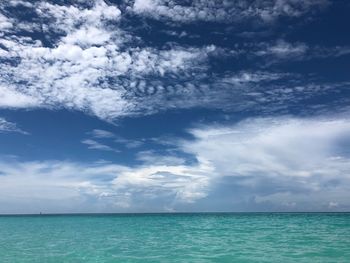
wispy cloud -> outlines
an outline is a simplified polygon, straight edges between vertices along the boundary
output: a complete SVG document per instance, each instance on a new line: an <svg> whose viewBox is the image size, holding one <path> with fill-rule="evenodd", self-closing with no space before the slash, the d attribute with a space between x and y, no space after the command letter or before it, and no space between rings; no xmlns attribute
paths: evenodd
<svg viewBox="0 0 350 263"><path fill-rule="evenodd" d="M136 148L138 148L144 144L144 141L140 140L133 140L125 138L120 136L116 136L116 138L114 140L115 143L119 144L124 145L124 147L131 149Z"/></svg>
<svg viewBox="0 0 350 263"><path fill-rule="evenodd" d="M5 118L0 117L0 133L15 132L23 134L29 134L28 132L21 130L23 129L18 128L16 124L12 122L7 121Z"/></svg>
<svg viewBox="0 0 350 263"><path fill-rule="evenodd" d="M266 48L258 51L255 53L259 56L275 56L276 58L285 59L296 59L300 58L304 56L308 50L309 47L306 44L302 43L290 43L283 40L279 40L273 45L266 45Z"/></svg>
<svg viewBox="0 0 350 263"><path fill-rule="evenodd" d="M265 43L263 42L250 48L253 49L252 53L258 57L263 57L267 59L268 63L274 63L290 61L301 60L307 60L325 58L336 58L341 56L345 56L350 54L350 46L344 46L324 47L316 45L308 45L302 42L288 42L282 39L280 39L273 43Z"/></svg>
<svg viewBox="0 0 350 263"><path fill-rule="evenodd" d="M170 165L174 166L175 165L184 165L186 164L186 160L182 157L177 156L174 154L170 154L170 152L168 152L161 154L151 150L145 150L147 151L142 151L138 152L136 158L144 163L144 165L164 165L162 166Z"/></svg>
<svg viewBox="0 0 350 263"><path fill-rule="evenodd" d="M107 151L120 152L120 151L109 146L101 143L95 140L90 139L86 139L81 141L82 143L88 146L88 149L99 150Z"/></svg>
<svg viewBox="0 0 350 263"><path fill-rule="evenodd" d="M109 131L99 129L95 129L90 132L90 134L95 138L111 138L115 137L114 133L113 133Z"/></svg>
<svg viewBox="0 0 350 263"><path fill-rule="evenodd" d="M93 140L88 139L83 141L86 144L94 142L94 144L101 144L96 141L96 139L100 140L101 139L107 139L110 144L116 144L120 146L120 145L124 148L132 149L141 147L144 143L145 139L141 140L129 139L123 137L119 135L117 135L109 131L99 129L95 129L88 133L88 134L92 136ZM110 147L109 147L109 148L113 149Z"/></svg>

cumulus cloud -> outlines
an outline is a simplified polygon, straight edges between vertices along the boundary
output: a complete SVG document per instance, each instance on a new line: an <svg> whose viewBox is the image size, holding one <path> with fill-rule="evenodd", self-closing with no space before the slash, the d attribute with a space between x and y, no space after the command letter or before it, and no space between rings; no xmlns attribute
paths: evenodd
<svg viewBox="0 0 350 263"><path fill-rule="evenodd" d="M236 202L246 202L253 199L254 203L252 210L270 209L283 210L310 210L314 211L326 209L329 202L337 202L342 203L343 207L349 207L347 190L348 192L350 165L349 153L344 148L350 141L349 133L350 129L350 123L348 119L337 119L333 120L311 119L277 118L279 119L255 119L244 121L232 126L203 127L190 131L197 139L191 142L183 142L182 148L185 152L193 154L213 167L211 180L216 177L215 181L222 185L212 191L220 192L226 189L226 199L237 198ZM233 187L231 192L222 182ZM220 197L224 199L225 193ZM240 193L235 195L235 190ZM294 207L289 207L292 202Z"/></svg>
<svg viewBox="0 0 350 263"><path fill-rule="evenodd" d="M192 167L183 165L150 165L129 170L122 173L113 181L114 187L118 190L133 192L133 189L147 198L154 199L164 198L168 196L168 205L174 202L181 202L190 203L194 202L198 199L205 197L207 194L206 190L209 182L207 174L211 171L212 168L204 163L202 163L197 166Z"/></svg>
<svg viewBox="0 0 350 263"><path fill-rule="evenodd" d="M38 102L34 97L30 95L26 95L15 90L5 87L0 86L0 108L27 108L36 107L38 103Z"/></svg>
<svg viewBox="0 0 350 263"><path fill-rule="evenodd" d="M7 17L4 15L0 13L0 30L3 31L7 30L11 28L12 28L13 25L11 20Z"/></svg>
<svg viewBox="0 0 350 263"><path fill-rule="evenodd" d="M348 120L321 120L285 119L266 119L248 120L231 127L212 127L192 130L191 133L198 139L191 143L184 143L183 148L188 152L214 163L218 170L217 173L222 175L243 176L255 174L282 176L309 177L313 175L335 177L343 175L349 167L346 163L348 157L341 152L341 144L349 139L350 124ZM334 171L335 166L340 170Z"/></svg>
<svg viewBox="0 0 350 263"><path fill-rule="evenodd" d="M137 104L127 92L127 87L132 87L135 83L142 82L142 76L149 75L162 76L169 73L176 74L187 69L194 69L205 60L210 48L184 48L176 46L170 49L157 49L150 47L138 47L131 44L130 40L139 41L135 37L119 28L120 11L115 5L107 5L103 0L95 2L91 8L81 8L71 5L67 6L42 2L35 3L35 14L42 19L43 23L39 25L49 37L50 45L44 44L42 40L17 35L17 29L10 30L0 41L0 58L6 61L11 61L17 63L1 63L0 83L5 94L5 98L0 107L23 107L32 106L50 108L65 108L83 111L108 120L122 116L135 114L137 110Z"/></svg>

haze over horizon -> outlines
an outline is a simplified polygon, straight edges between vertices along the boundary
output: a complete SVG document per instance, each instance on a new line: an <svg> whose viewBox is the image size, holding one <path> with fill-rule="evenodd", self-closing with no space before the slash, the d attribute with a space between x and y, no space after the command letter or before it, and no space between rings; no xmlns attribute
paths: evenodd
<svg viewBox="0 0 350 263"><path fill-rule="evenodd" d="M279 211L350 211L350 65L350 1L310 0L237 0L233 1L179 0L58 0L40 1L9 0L0 2L0 213L175 212L226 211L230 212Z"/></svg>

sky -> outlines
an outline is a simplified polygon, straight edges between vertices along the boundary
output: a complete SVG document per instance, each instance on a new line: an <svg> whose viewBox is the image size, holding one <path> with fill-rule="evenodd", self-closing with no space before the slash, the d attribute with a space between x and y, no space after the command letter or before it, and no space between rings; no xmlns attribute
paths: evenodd
<svg viewBox="0 0 350 263"><path fill-rule="evenodd" d="M181 0L60 0L40 1L8 0L0 2L0 213L208 212L325 211L350 211L350 15L350 2L346 0Z"/></svg>

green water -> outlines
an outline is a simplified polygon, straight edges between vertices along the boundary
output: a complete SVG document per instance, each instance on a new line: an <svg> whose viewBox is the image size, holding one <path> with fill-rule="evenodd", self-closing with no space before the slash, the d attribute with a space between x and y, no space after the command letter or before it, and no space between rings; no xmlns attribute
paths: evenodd
<svg viewBox="0 0 350 263"><path fill-rule="evenodd" d="M0 263L31 262L188 262L350 262L350 214L274 214L207 214L99 215L22 216L0 216Z"/></svg>

